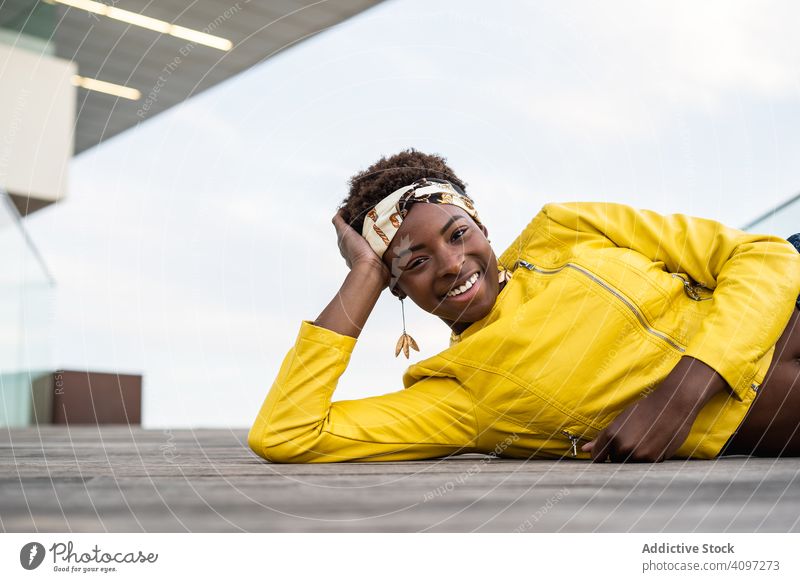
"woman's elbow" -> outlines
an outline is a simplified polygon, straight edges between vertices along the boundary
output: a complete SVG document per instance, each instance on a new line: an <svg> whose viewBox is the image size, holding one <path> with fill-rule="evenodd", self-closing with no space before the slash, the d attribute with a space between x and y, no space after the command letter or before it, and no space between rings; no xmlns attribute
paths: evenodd
<svg viewBox="0 0 800 582"><path fill-rule="evenodd" d="M300 463L313 462L297 443L283 439L270 439L269 436L275 437L275 434L267 435L264 427L257 424L250 429L248 436L248 444L250 449L260 457L272 463ZM276 441L270 444L269 440Z"/></svg>
<svg viewBox="0 0 800 582"><path fill-rule="evenodd" d="M285 447L277 446L269 447L265 446L265 428L257 421L250 430L247 439L249 448L257 455L262 458L273 463L280 463L291 462L286 460L286 454Z"/></svg>
<svg viewBox="0 0 800 582"><path fill-rule="evenodd" d="M272 463L288 463L295 462L288 453L287 447L279 446L265 447L262 436L263 431L255 431L251 429L248 438L248 444L250 449L258 456Z"/></svg>

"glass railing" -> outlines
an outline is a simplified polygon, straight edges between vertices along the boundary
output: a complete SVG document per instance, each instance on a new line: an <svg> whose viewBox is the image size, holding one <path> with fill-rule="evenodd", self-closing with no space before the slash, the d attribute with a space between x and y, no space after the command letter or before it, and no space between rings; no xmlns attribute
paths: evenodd
<svg viewBox="0 0 800 582"><path fill-rule="evenodd" d="M54 313L55 287L54 281L26 232L15 207L6 192L0 188L0 290L0 426L25 426L34 422L33 385L40 379L53 371L51 356L51 333ZM39 422L49 422L48 418Z"/></svg>
<svg viewBox="0 0 800 582"><path fill-rule="evenodd" d="M774 234L787 238L792 235L800 232L800 193L798 195L780 205L766 213L756 218L742 228L744 231Z"/></svg>

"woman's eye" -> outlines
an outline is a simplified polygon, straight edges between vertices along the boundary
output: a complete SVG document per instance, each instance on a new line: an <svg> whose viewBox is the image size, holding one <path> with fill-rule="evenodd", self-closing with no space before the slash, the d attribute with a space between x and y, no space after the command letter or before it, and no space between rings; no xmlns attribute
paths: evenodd
<svg viewBox="0 0 800 582"><path fill-rule="evenodd" d="M421 265L425 263L425 258L421 257L409 262L406 266L404 270L408 271L416 268ZM460 239L468 231L469 227L463 227L453 233L451 240L455 241Z"/></svg>

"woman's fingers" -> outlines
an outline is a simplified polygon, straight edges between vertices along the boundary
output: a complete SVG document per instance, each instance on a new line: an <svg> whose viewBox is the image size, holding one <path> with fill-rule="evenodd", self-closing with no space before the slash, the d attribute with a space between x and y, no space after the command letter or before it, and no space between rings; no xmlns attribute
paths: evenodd
<svg viewBox="0 0 800 582"><path fill-rule="evenodd" d="M596 463L603 463L608 458L609 452L609 445L611 440L607 430L603 430L592 443L592 448L591 452L592 456L592 461Z"/></svg>
<svg viewBox="0 0 800 582"><path fill-rule="evenodd" d="M385 274L388 286L389 274L388 268L383 263L364 237L353 228L342 216L343 209L341 209L331 218L337 233L337 240L340 251L349 269L353 269L356 265L365 263Z"/></svg>
<svg viewBox="0 0 800 582"><path fill-rule="evenodd" d="M347 231L345 230L350 227L343 218L340 211L334 215L332 221L337 233L337 238L341 241Z"/></svg>
<svg viewBox="0 0 800 582"><path fill-rule="evenodd" d="M337 236L337 243L341 254L348 268L352 269L355 257L357 254L354 250L354 245L357 245L357 242L353 241L353 237L356 233L343 219L338 213L334 218L333 221Z"/></svg>

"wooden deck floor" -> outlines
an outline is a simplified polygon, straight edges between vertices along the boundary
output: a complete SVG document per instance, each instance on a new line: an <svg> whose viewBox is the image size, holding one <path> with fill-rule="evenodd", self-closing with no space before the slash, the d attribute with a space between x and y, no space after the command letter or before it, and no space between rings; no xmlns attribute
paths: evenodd
<svg viewBox="0 0 800 582"><path fill-rule="evenodd" d="M425 462L270 465L252 454L246 446L246 430L145 430L120 426L25 429L0 429L0 532L282 532L419 531L646 532L800 532L800 459L727 458L714 461L675 461L653 465L594 465L578 461L516 461L469 455Z"/></svg>

